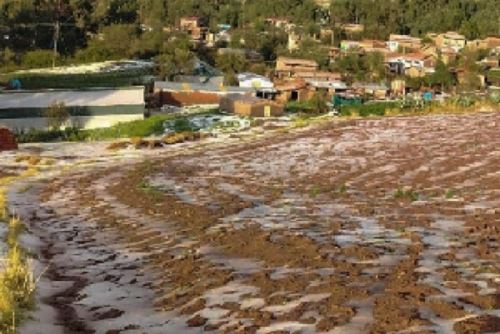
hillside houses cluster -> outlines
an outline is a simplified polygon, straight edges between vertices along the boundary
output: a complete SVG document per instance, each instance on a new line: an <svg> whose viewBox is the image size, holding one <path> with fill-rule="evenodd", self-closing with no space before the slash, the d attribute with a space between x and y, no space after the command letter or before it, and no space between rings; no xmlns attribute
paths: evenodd
<svg viewBox="0 0 500 334"><path fill-rule="evenodd" d="M205 83L194 84L175 82L156 81L154 90L156 98L160 105L168 104L178 106L203 105L218 105L225 97L239 95L246 101L251 101L246 97L251 96L270 101L283 105L292 101L300 102L309 100L316 94L321 93L331 99L334 94L343 94L347 93L364 95L369 94L374 98L385 99L389 93L389 88L382 84L357 83L350 87L343 81L341 74L327 71L320 71L317 61L284 57L279 57L276 62L275 72L272 78L252 73L240 73L237 77L240 86L225 86L221 77L208 79Z"/></svg>
<svg viewBox="0 0 500 334"><path fill-rule="evenodd" d="M437 61L441 60L447 65L454 64L462 51L466 48L475 50L480 49L490 49L492 54L480 64L484 68L497 70L499 67L500 37L488 37L482 40L469 41L462 35L456 32L449 32L438 34L429 33L423 38L406 35L391 34L387 40L378 40L364 39L360 40L350 39L341 40L338 47L329 47L320 42L331 38L333 43L333 29L324 26L318 35L310 35L287 18L269 17L264 22L269 26L284 31L288 36L288 52L293 55L300 47L305 38L315 41L323 48L327 48L331 65L343 57L354 54L361 56L372 53L377 53L383 56L388 75L415 78L421 78L434 73ZM209 33L203 20L196 17L189 17L180 19L180 29L189 34L194 43L202 43L209 47L215 47L217 43L230 41L232 31L230 25L220 25L218 34ZM364 30L364 26L360 24L336 24L335 29L343 31L346 36L355 36ZM240 50L250 61L259 61L259 57L255 50ZM277 63L276 70L278 78L282 80L287 71L282 71ZM236 52L235 49L227 49L221 48L218 53ZM298 73L313 72L317 75L326 75L317 73L317 69L307 71L299 69ZM453 68L455 74L460 78L462 68ZM307 65L307 61L299 59L301 65ZM481 78L484 85L489 82L487 78Z"/></svg>
<svg viewBox="0 0 500 334"><path fill-rule="evenodd" d="M492 86L500 87L500 37L492 37L470 41L457 32L429 34L422 38L407 35L391 34L387 40L355 39L365 29L362 24L336 24L332 27L322 28L313 35L286 18L270 17L263 22L270 28L278 29L287 34L287 56L281 56L261 67L260 75L247 70L234 74L236 84L228 85L222 72L197 58L194 72L187 75L176 75L175 81L156 80L152 86L100 88L80 90L67 89L31 91L10 91L0 92L0 121L13 129L48 128L47 120L42 117L44 110L50 107L55 101L64 103L70 115L67 125L91 128L113 125L119 122L142 119L147 108L199 106L212 106L241 115L261 117L282 115L287 103L307 101L318 95L324 96L331 103L337 95L368 100L389 100L404 96L411 91L409 80L427 77L435 73L437 64L441 61L448 66L459 82L466 74L457 61L465 50L488 50L489 54L477 63L487 74L480 78L483 87ZM263 64L264 58L257 50L227 47L233 36L233 28L227 24L218 24L215 32L208 28L208 20L195 16L181 17L176 27L169 27L164 29L182 31L188 35L194 45L209 49L215 56L236 55L246 58L249 64ZM355 56L361 58L371 54L378 54L377 59L382 59L384 75L370 76L364 82L335 67L346 57ZM304 40L315 42L328 56L326 64L310 59L304 59L299 56ZM340 29L345 39L336 42L334 32Z"/></svg>
<svg viewBox="0 0 500 334"><path fill-rule="evenodd" d="M253 73L238 73L237 78L240 86L224 86L222 77L210 79L202 84L193 85L186 82L155 82L155 95L161 106L166 103L178 106L202 104L217 104L226 96L251 96L283 104L292 101L306 101L318 93L324 94L330 100L336 94L360 96L371 99L382 100L402 96L408 92L404 78L419 78L433 74L437 63L440 59L446 64L452 64L465 48L478 49L490 49L493 55L498 54L500 50L500 37L489 37L483 40L467 41L465 37L455 32L448 32L441 34L430 34L424 39L406 35L391 34L387 41L366 39L360 40L342 40L339 47L329 47L329 59L332 64L349 55L363 56L372 53L377 53L382 56L389 81L377 82L347 82L341 73L321 69L318 63L314 60L291 57L277 57L273 71L266 76ZM283 30L289 34L288 48L292 55L294 50L299 47L301 40L295 25L286 19L272 17L265 20L266 24ZM495 70L499 67L498 56L484 58L482 65ZM200 27L186 31L192 35L193 42L200 43ZM341 29L362 30L363 25L343 25ZM236 49L219 48L216 53L220 54L239 51ZM249 56L249 50L239 50L248 59L258 59L257 55ZM183 22L201 23L199 19L190 18L181 20ZM223 32L230 37L231 31L228 27ZM455 74L460 77L461 69L456 67ZM482 78L485 85L487 78Z"/></svg>

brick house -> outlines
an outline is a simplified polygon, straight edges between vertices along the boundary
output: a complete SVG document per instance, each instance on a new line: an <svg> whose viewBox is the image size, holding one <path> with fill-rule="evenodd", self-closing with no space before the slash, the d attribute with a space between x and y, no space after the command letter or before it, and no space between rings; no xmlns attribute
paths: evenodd
<svg viewBox="0 0 500 334"><path fill-rule="evenodd" d="M287 78L294 77L296 73L301 72L315 72L318 70L319 66L317 62L312 60L291 58L283 57L278 57L276 64L276 75L280 78Z"/></svg>
<svg viewBox="0 0 500 334"><path fill-rule="evenodd" d="M196 42L200 42L205 40L207 36L208 32L208 28L204 24L203 20L200 17L193 16L189 17L181 17L179 26L181 31L186 32L190 36L192 41Z"/></svg>

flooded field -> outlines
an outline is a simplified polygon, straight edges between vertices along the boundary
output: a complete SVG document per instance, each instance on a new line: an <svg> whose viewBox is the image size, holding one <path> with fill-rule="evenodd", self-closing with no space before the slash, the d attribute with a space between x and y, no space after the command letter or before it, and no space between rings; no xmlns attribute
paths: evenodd
<svg viewBox="0 0 500 334"><path fill-rule="evenodd" d="M80 148L66 144L38 148L36 153L53 160L36 177L15 183L9 190L9 204L29 225L23 243L37 255L38 271L46 270L39 287L39 309L21 332L28 333L344 333L499 333L500 327L500 113L386 118L320 124L308 129L280 131L258 138L244 139L230 138L175 145L166 149L106 153L104 144L82 144ZM24 165L15 161L16 153L6 157L2 168L13 173Z"/></svg>

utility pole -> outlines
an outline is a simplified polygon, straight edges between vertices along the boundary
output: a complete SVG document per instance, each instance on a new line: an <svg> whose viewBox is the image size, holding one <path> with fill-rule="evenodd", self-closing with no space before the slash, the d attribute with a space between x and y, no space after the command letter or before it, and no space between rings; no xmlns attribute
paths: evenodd
<svg viewBox="0 0 500 334"><path fill-rule="evenodd" d="M56 65L56 61L58 54L58 42L60 34L60 26L61 28L60 19L60 12L61 0L58 0L57 2L56 17L56 21L54 25L53 47L53 55L52 66L54 69Z"/></svg>
<svg viewBox="0 0 500 334"><path fill-rule="evenodd" d="M55 68L56 64L56 60L58 55L58 41L60 33L60 23L58 20L55 24L54 30L53 57L52 63L52 67Z"/></svg>

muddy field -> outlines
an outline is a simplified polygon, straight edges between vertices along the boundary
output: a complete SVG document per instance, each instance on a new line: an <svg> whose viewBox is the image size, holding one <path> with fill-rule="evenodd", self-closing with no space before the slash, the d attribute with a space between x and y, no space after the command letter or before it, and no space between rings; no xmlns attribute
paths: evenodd
<svg viewBox="0 0 500 334"><path fill-rule="evenodd" d="M385 118L320 124L310 129L277 133L243 141L236 138L178 145L166 150L112 153L87 148L88 157L73 157L56 146L41 152L57 161L34 178L17 183L10 191L10 206L23 216L28 227L24 242L38 257L38 268L48 268L40 284L39 309L23 329L23 333L332 333L500 333L500 112L469 115Z"/></svg>

